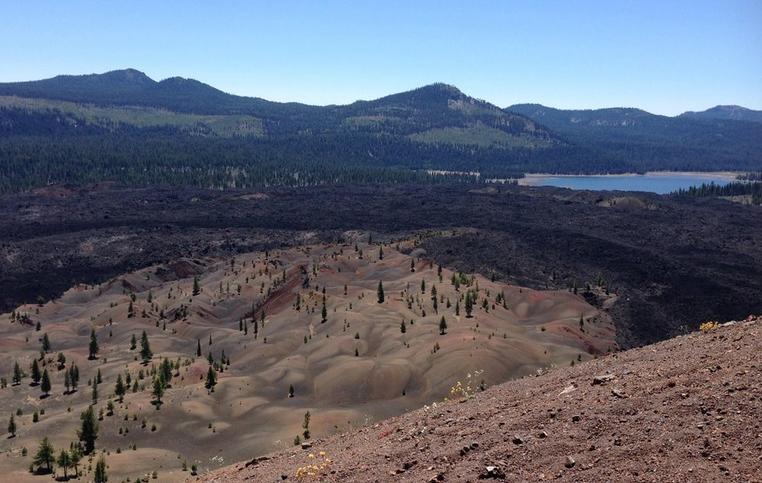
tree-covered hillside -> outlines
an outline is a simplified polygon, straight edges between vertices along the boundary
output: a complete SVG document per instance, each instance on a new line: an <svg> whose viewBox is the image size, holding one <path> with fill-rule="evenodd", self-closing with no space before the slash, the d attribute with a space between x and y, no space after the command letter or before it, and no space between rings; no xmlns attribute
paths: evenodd
<svg viewBox="0 0 762 483"><path fill-rule="evenodd" d="M762 123L762 111L750 109L735 105L719 105L712 108L700 112L691 111L685 112L679 116L682 117L696 119L708 119L731 120L754 122Z"/></svg>
<svg viewBox="0 0 762 483"><path fill-rule="evenodd" d="M11 191L60 182L77 183L113 180L137 185L181 183L213 188L360 182L442 181L442 175L431 175L430 171L445 171L465 182L478 179L451 172L478 172L485 178L515 178L527 172L580 173L639 172L649 170L757 170L762 168L762 124L727 120L698 120L657 116L635 109L612 109L593 111L561 111L537 105L513 106L506 110L469 96L450 85L436 84L370 101L358 101L347 105L322 107L230 95L198 81L176 77L157 82L135 69L98 74L60 77L39 81L0 84L0 191Z"/></svg>
<svg viewBox="0 0 762 483"><path fill-rule="evenodd" d="M762 162L762 124L730 120L696 119L655 115L639 109L627 108L617 108L590 110L560 110L536 104L521 104L508 107L505 111L518 113L544 125L570 143L579 146L589 146L606 155L614 164L621 163L632 166L638 171L666 169L691 170L752 170Z"/></svg>

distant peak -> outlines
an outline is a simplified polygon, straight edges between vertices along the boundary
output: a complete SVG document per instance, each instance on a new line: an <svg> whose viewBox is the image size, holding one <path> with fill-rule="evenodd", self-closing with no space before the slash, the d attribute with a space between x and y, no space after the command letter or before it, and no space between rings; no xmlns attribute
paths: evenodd
<svg viewBox="0 0 762 483"><path fill-rule="evenodd" d="M426 90L443 93L445 94L459 96L464 94L455 86L450 84L442 83L434 83L421 87L420 90Z"/></svg>
<svg viewBox="0 0 762 483"><path fill-rule="evenodd" d="M150 83L154 81L143 72L132 68L110 71L100 75L102 77L106 78L119 79L125 81L137 83Z"/></svg>
<svg viewBox="0 0 762 483"><path fill-rule="evenodd" d="M385 96L373 102L400 102L408 104L413 103L432 103L446 105L446 102L453 99L459 99L467 97L457 87L443 83L434 83L407 91Z"/></svg>
<svg viewBox="0 0 762 483"><path fill-rule="evenodd" d="M688 111L681 114L680 117L699 119L736 120L758 122L762 122L762 111L757 111L738 105L718 105L703 111Z"/></svg>

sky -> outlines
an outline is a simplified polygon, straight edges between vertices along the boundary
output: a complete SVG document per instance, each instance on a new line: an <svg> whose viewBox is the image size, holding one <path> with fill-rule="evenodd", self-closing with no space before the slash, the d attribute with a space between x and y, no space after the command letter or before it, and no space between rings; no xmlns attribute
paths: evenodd
<svg viewBox="0 0 762 483"><path fill-rule="evenodd" d="M173 76L192 77L227 92L279 101L296 101L314 104L343 104L359 99L372 99L436 82L452 83L466 93L504 107L517 103L533 102L560 108L639 107L654 113L672 115L688 110L702 110L718 104L736 104L762 110L762 0L636 0L433 1L427 0L277 1L204 1L0 0L0 82L41 79L61 74L99 73L131 66L158 80Z"/></svg>

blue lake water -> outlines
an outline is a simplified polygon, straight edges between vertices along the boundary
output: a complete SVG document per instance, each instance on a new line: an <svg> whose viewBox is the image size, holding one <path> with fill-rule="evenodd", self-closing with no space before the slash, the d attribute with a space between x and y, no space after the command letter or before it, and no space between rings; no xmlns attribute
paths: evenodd
<svg viewBox="0 0 762 483"><path fill-rule="evenodd" d="M732 175L723 176L697 173L698 174L656 174L609 176L536 176L528 175L528 184L539 186L553 186L581 190L611 190L652 192L659 194L663 194L678 190L713 182L717 184L724 185L734 180Z"/></svg>

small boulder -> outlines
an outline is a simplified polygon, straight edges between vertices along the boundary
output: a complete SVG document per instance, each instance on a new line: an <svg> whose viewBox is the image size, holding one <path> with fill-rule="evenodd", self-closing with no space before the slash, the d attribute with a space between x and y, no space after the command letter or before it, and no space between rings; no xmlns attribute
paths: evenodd
<svg viewBox="0 0 762 483"><path fill-rule="evenodd" d="M603 375L599 375L594 377L592 383L592 385L601 385L605 384L610 381L611 381L617 378L614 374L605 374Z"/></svg>
<svg viewBox="0 0 762 483"><path fill-rule="evenodd" d="M494 466L490 465L485 467L485 471L480 475L479 474L479 479L505 479L506 475L498 466Z"/></svg>

